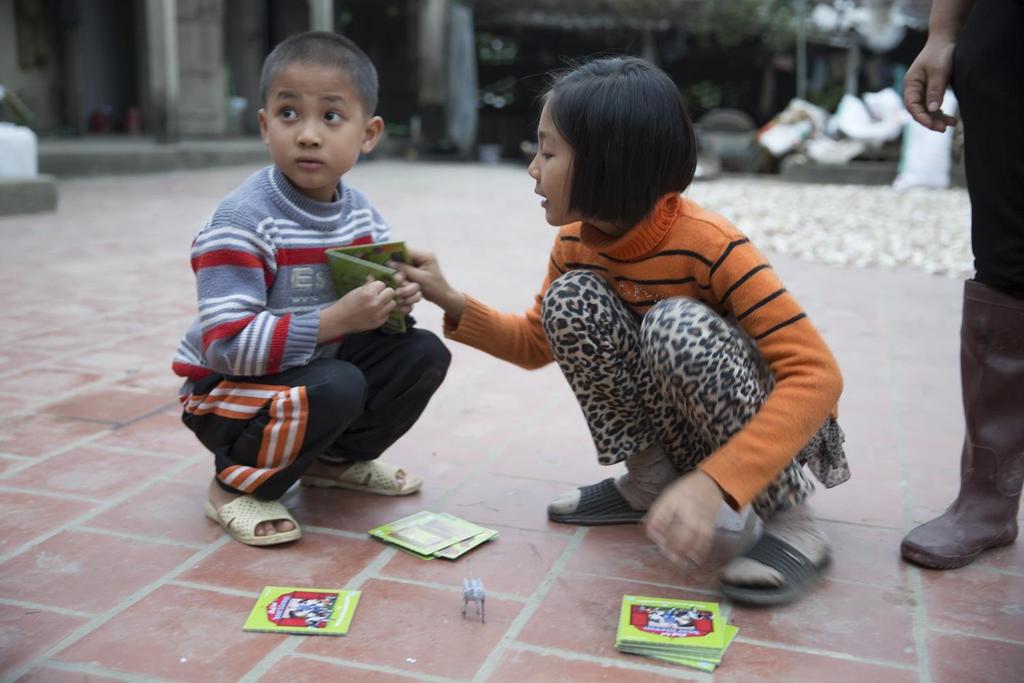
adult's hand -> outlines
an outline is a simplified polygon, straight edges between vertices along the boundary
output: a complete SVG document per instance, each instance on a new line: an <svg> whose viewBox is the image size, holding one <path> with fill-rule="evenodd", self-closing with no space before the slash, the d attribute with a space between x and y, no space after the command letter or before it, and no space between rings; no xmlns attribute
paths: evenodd
<svg viewBox="0 0 1024 683"><path fill-rule="evenodd" d="M916 122L934 131L943 132L947 127L956 125L955 118L943 113L940 108L947 88L950 83L955 43L952 39L937 36L929 38L926 44L905 75L904 86L904 102L907 109Z"/></svg>
<svg viewBox="0 0 1024 683"><path fill-rule="evenodd" d="M717 516L724 498L722 491L711 477L698 469L681 477L661 494L649 511L644 520L645 529L649 537L669 559L678 564L686 562L699 565L707 556L713 540Z"/></svg>

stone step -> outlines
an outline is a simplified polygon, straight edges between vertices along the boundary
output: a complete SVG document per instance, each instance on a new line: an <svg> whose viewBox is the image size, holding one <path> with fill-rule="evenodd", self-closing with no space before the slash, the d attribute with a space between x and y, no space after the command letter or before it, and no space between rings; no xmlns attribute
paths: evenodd
<svg viewBox="0 0 1024 683"><path fill-rule="evenodd" d="M5 216L52 211L57 207L58 195L56 177L44 174L33 178L0 178L0 216Z"/></svg>

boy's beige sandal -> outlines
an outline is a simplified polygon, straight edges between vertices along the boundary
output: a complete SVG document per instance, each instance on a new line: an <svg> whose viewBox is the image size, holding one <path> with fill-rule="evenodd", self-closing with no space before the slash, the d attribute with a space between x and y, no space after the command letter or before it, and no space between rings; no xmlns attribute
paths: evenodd
<svg viewBox="0 0 1024 683"><path fill-rule="evenodd" d="M264 546L280 544L296 540L301 537L301 530L295 520L284 505L277 501L261 500L247 495L243 495L222 506L219 512L209 500L205 504L205 513L208 518L216 522L235 540L247 545ZM296 526L293 530L258 536L254 533L259 523L287 520Z"/></svg>
<svg viewBox="0 0 1024 683"><path fill-rule="evenodd" d="M421 488L423 481L421 477L405 472L404 485L400 484L397 475L402 468L375 461L357 461L337 477L326 477L310 475L302 475L301 479L302 485L325 488L339 488L389 496L402 496L412 494Z"/></svg>

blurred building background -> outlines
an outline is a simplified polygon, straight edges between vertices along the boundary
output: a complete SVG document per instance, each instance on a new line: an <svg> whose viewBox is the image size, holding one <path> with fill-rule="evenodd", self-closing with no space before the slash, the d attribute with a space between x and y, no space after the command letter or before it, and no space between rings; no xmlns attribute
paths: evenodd
<svg viewBox="0 0 1024 683"><path fill-rule="evenodd" d="M0 84L7 93L0 117L28 125L43 137L143 136L159 141L255 136L260 65L271 48L288 35L310 29L333 30L354 38L377 64L381 83L380 114L387 120L391 149L474 155L482 145L492 156L518 156L523 142L531 139L536 115L535 97L545 84L544 74L574 58L597 54L637 54L661 65L679 85L695 119L723 108L750 127L761 126L797 95L832 111L845 92L859 93L897 85L905 68L923 44L930 0L41 0L0 0Z"/></svg>

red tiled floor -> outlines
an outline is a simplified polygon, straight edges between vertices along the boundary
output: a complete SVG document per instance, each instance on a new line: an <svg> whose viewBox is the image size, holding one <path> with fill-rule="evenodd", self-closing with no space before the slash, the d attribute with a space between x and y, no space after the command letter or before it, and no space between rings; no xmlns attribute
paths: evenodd
<svg viewBox="0 0 1024 683"><path fill-rule="evenodd" d="M955 634L948 634L931 631L928 636L928 645L933 683L962 683L967 681L990 682L1019 680L1024 669L1024 643L1009 643ZM1016 637L1021 637L1021 631L1017 631ZM1009 632L1002 636L1011 636Z"/></svg>
<svg viewBox="0 0 1024 683"><path fill-rule="evenodd" d="M390 673L377 672L361 668L326 662L298 656L289 656L274 664L272 670L258 679L259 683L324 683L328 681L357 681L361 683L394 683L397 677Z"/></svg>
<svg viewBox="0 0 1024 683"><path fill-rule="evenodd" d="M112 387L102 390L85 392L68 399L47 405L44 410L48 414L117 423L124 423L143 416L159 408L170 405L176 399L172 396Z"/></svg>
<svg viewBox="0 0 1024 683"><path fill-rule="evenodd" d="M640 524L589 528L579 549L567 565L567 570L637 581L645 581L680 586L714 592L717 583L717 568L710 567L699 570L687 570L677 567L665 558L653 543L646 536Z"/></svg>
<svg viewBox="0 0 1024 683"><path fill-rule="evenodd" d="M77 441L109 430L109 426L70 418L43 415L9 417L0 423L0 451L16 455L31 456L38 456L69 445Z"/></svg>
<svg viewBox="0 0 1024 683"><path fill-rule="evenodd" d="M169 585L161 587L118 614L105 624L55 655L55 659L68 662L93 663L111 670L174 681L234 682L238 680L257 662L283 640L285 636L242 632L242 624L256 599Z"/></svg>
<svg viewBox="0 0 1024 683"><path fill-rule="evenodd" d="M935 627L975 634L981 636L1024 640L1024 575L1011 575L969 567L953 571L922 570L922 582L925 604L931 624Z"/></svg>
<svg viewBox="0 0 1024 683"><path fill-rule="evenodd" d="M23 398L7 395L2 395L0 398L0 418L4 418L14 413L21 412L26 408Z"/></svg>
<svg viewBox="0 0 1024 683"><path fill-rule="evenodd" d="M25 493L0 492L0 553L6 553L23 544L49 533L95 507L93 503Z"/></svg>
<svg viewBox="0 0 1024 683"><path fill-rule="evenodd" d="M499 528L500 536L456 561L438 559L425 561L399 551L382 570L381 574L459 587L469 573L483 580L488 591L527 596L532 595L554 563L565 549L569 539L559 535L508 528Z"/></svg>
<svg viewBox="0 0 1024 683"><path fill-rule="evenodd" d="M383 545L370 539L359 540L305 531L301 539L291 544L272 547L254 547L231 541L182 574L179 579L258 593L266 585L292 586L341 587L353 576L361 571L385 549Z"/></svg>
<svg viewBox="0 0 1024 683"><path fill-rule="evenodd" d="M819 582L813 594L792 605L770 609L761 609L735 606L730 621L741 626L741 635L756 640L819 649L902 664L916 663L912 630L913 601L906 591L825 580Z"/></svg>
<svg viewBox="0 0 1024 683"><path fill-rule="evenodd" d="M0 351L0 372L4 372L43 361L47 358L44 354L34 351L23 350L17 348L5 347L6 350Z"/></svg>
<svg viewBox="0 0 1024 683"><path fill-rule="evenodd" d="M463 485L450 501L445 511L483 525L509 523L519 528L571 533L572 527L551 522L547 519L546 510L547 504L566 491L565 483L541 481L487 474L481 474Z"/></svg>
<svg viewBox="0 0 1024 683"><path fill-rule="evenodd" d="M116 372L120 374L133 373L163 359L168 366L174 352L174 343L172 342L169 349L157 350L141 346L135 346L135 340L130 338L124 340L123 344L113 348L101 348L64 357L58 362L69 367L90 369L107 373Z"/></svg>
<svg viewBox="0 0 1024 683"><path fill-rule="evenodd" d="M975 565L979 567L985 566L1024 574L1024 539L1018 538L1017 542L1009 545L993 549L984 553L975 561ZM1024 515L1023 509L1019 515Z"/></svg>
<svg viewBox="0 0 1024 683"><path fill-rule="evenodd" d="M405 496L380 496L338 489L310 488L298 485L281 499L301 524L349 531L362 534L379 525L396 520L422 510L441 512L450 493L426 482L419 492Z"/></svg>
<svg viewBox="0 0 1024 683"><path fill-rule="evenodd" d="M220 527L206 518L203 512L203 501L206 494L206 486L173 481L154 484L109 510L89 520L86 526L137 535L144 537L198 544L206 544L220 539L224 534Z"/></svg>
<svg viewBox="0 0 1024 683"><path fill-rule="evenodd" d="M38 396L52 396L76 389L89 384L100 378L100 374L53 367L38 367L30 370L19 372L0 378L0 392L5 392L22 395L28 399L38 400Z"/></svg>
<svg viewBox="0 0 1024 683"><path fill-rule="evenodd" d="M669 588L616 579L607 579L563 572L553 583L544 599L520 633L518 640L529 644L560 649L598 657L621 658L625 661L634 661L631 656L618 653L614 648L615 638L622 596L628 594L654 597L708 599L706 595Z"/></svg>
<svg viewBox="0 0 1024 683"><path fill-rule="evenodd" d="M725 683L765 683L777 681L827 681L831 683L861 683L865 681L877 681L887 683L916 683L919 679L915 671L850 660L789 651L736 641L728 650L722 665L715 673L715 681ZM745 634L741 628L740 639Z"/></svg>
<svg viewBox="0 0 1024 683"><path fill-rule="evenodd" d="M829 538L833 558L830 570L830 577L900 588L906 586L907 565L900 558L899 547L903 534L902 530L887 529L834 522L824 522L820 525Z"/></svg>
<svg viewBox="0 0 1024 683"><path fill-rule="evenodd" d="M187 458L209 453L198 440L193 432L182 423L179 410L172 412L163 412L152 415L112 431L106 436L96 442L99 445L109 444L124 448L135 448L151 452L173 455L182 458Z"/></svg>
<svg viewBox="0 0 1024 683"><path fill-rule="evenodd" d="M10 471L15 468L23 467L26 463L22 460L17 459L10 457L0 456L0 478L5 474L3 473Z"/></svg>
<svg viewBox="0 0 1024 683"><path fill-rule="evenodd" d="M811 503L817 516L822 519L839 521L892 528L903 528L904 516L902 501L903 490L899 484L894 472L891 478L884 480L873 480L854 474L850 480L831 489L819 488Z"/></svg>
<svg viewBox="0 0 1024 683"><path fill-rule="evenodd" d="M300 644L298 652L340 658L450 679L469 679L477 671L522 608L520 604L491 598L486 599L486 624L461 615L461 591L450 591L373 579L361 586L363 593L349 634L343 638L311 638Z"/></svg>
<svg viewBox="0 0 1024 683"><path fill-rule="evenodd" d="M0 597L27 601L95 614L112 608L125 597L159 579L194 553L191 549L134 541L90 532L65 531L0 565Z"/></svg>
<svg viewBox="0 0 1024 683"><path fill-rule="evenodd" d="M7 478L6 485L47 491L54 494L67 493L100 499L108 499L159 475L176 461L169 458L147 455L137 455L111 451L91 446L87 446L66 452L29 467Z"/></svg>
<svg viewBox="0 0 1024 683"><path fill-rule="evenodd" d="M145 366L125 376L121 383L125 387L135 388L155 393L161 393L171 397L176 397L183 382L183 378L176 376L168 370L167 363L163 362L154 366ZM186 329L188 325L184 325L181 329Z"/></svg>
<svg viewBox="0 0 1024 683"><path fill-rule="evenodd" d="M17 683L115 683L124 679L99 675L73 670L63 670L52 667L39 667L32 670L25 675L17 679Z"/></svg>
<svg viewBox="0 0 1024 683"><path fill-rule="evenodd" d="M55 644L86 622L86 618L53 612L37 608L27 608L11 605L0 605L0 672L15 670Z"/></svg>
<svg viewBox="0 0 1024 683"><path fill-rule="evenodd" d="M656 674L646 671L640 671L577 660L568 659L554 655L543 655L528 651L512 650L504 655L498 668L486 680L490 683L562 683L566 681L585 681L589 683L665 683L678 680L704 680L695 673L691 679L682 666L674 676ZM646 663L652 661L633 656L633 661Z"/></svg>
<svg viewBox="0 0 1024 683"><path fill-rule="evenodd" d="M168 369L170 353L196 312L187 245L214 205L250 171L246 168L60 181L61 205L56 213L0 219L11 245L0 256L0 293L7 294L0 376L0 594L40 606L48 619L55 604L98 615L138 594L141 598L48 662L27 641L17 641L17 674L33 680L238 680L283 638L242 633L240 625L263 584L285 582L354 583L365 598L347 638L296 639L269 675L292 678L295 665L323 679L396 680L395 671L445 680L470 679L485 661L489 680L627 680L638 677L710 677L618 654L612 649L617 611L623 592L713 598L681 584L713 589L716 572L709 566L687 575L665 562L637 527L579 529L547 522L545 505L565 490L621 472L596 465L586 423L556 364L531 373L451 341L452 370L417 425L383 457L426 477L422 493L398 499L297 487L284 497L308 532L302 542L276 549L244 548L201 515L213 459L178 422L177 379ZM1017 644L977 638L1023 631L1018 595L1024 594L1024 542L986 554L972 567L939 575L900 562L898 543L911 518L923 522L955 496L963 425L957 363L961 283L911 272L823 266L773 254L773 261L840 359L847 385L839 408L854 479L833 490L820 489L813 502L833 543L832 577L796 606L769 610L733 609L740 636L715 679L740 681L969 680L974 671L992 681L1021 668ZM530 182L520 168L380 162L361 164L353 174L412 244L439 251L452 282L501 310L520 311L532 304L553 234L520 200ZM446 511L501 530L501 538L455 563L418 561L363 536L369 528L424 509ZM471 567L492 591L490 624L462 621L458 584ZM56 279L44 293L21 286L56 260L74 264L73 276ZM99 506L80 497L86 486L124 501L65 530ZM421 328L440 332L441 312L425 303L415 311ZM526 606L537 607L513 642L505 641L509 624ZM184 576L215 587L205 590L167 583L196 552ZM912 633L928 634L929 656L918 659ZM137 475L136 466L160 463L162 480ZM47 648L62 635L47 626L35 641ZM317 526L357 533L353 539L313 532ZM480 255L485 248L505 255L499 268ZM908 589L924 586L924 605L915 605ZM111 262L118 253L146 254L146 259ZM61 493L31 496L28 485ZM588 658L596 655L616 664L608 669ZM460 221L450 221L451 206L460 206Z"/></svg>

